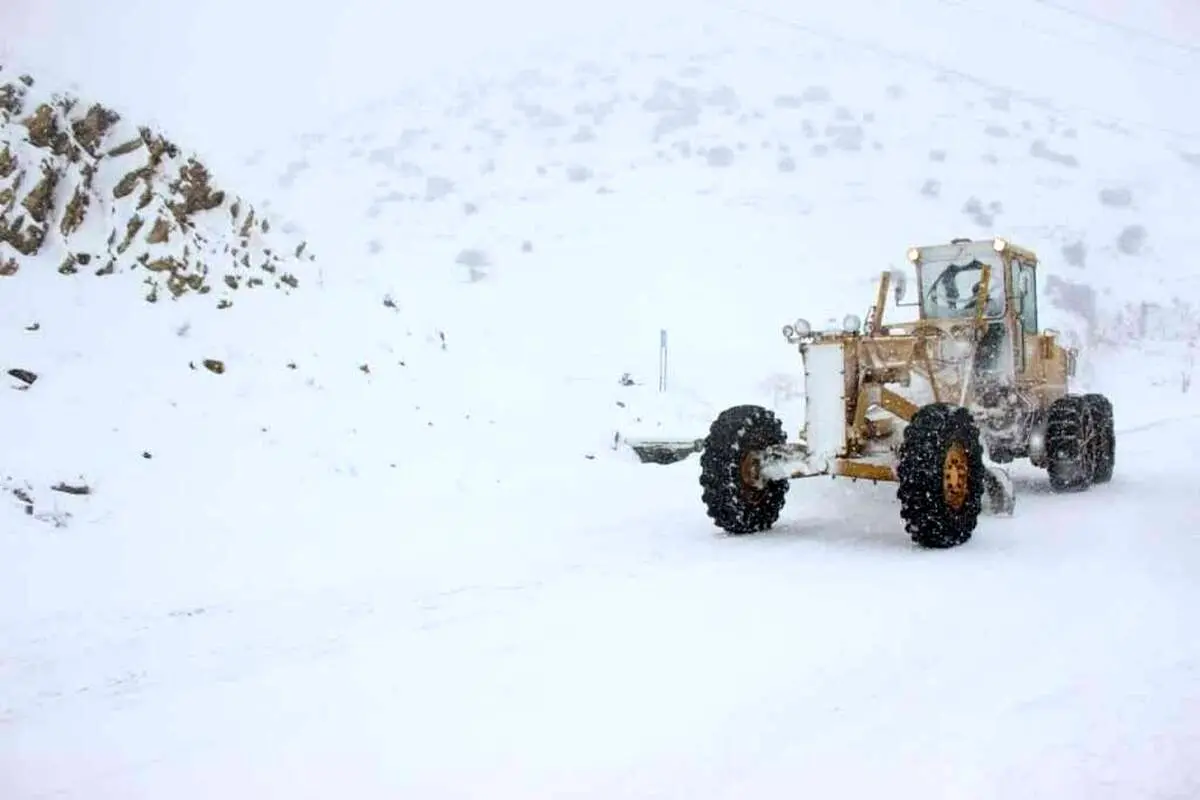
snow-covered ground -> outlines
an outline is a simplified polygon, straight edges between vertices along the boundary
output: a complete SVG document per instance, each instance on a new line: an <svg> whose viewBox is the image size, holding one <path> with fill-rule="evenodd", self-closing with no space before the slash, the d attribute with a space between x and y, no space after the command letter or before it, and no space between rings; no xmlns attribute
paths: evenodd
<svg viewBox="0 0 1200 800"><path fill-rule="evenodd" d="M262 505L228 510L253 493L220 502L205 485L173 510L4 540L7 572L23 581L5 591L0 776L8 797L703 797L790 796L984 798L1043 796L1094 798L1190 797L1200 790L1195 571L1200 555L1193 481L1200 420L1157 413L1136 425L1123 413L1118 479L1082 498L1051 495L1041 474L1019 469L1017 516L983 521L970 545L950 552L916 552L897 527L891 487L798 483L782 524L770 534L736 540L714 535L697 512L694 461L664 469L597 461L543 469L476 463L457 488L437 479L391 482L372 474L291 483L278 462L242 460ZM149 496L172 491L172 478L162 475L144 485Z"/></svg>
<svg viewBox="0 0 1200 800"><path fill-rule="evenodd" d="M0 391L0 798L500 797L1179 798L1200 796L1200 527L1200 411L1195 366L1200 119L1184 98L1198 76L1195 13L1173 3L851 1L794 12L781 3L571 6L536 2L482 8L451 1L417 25L361 0L308 9L273 3L59 3L6 5L4 50L47 82L58 76L142 119L163 123L318 255L292 294L261 293L223 310L192 298L146 305L138 281L28 270L0 279L0 366L39 373L27 391ZM763 402L797 425L797 361L778 332L784 322L865 312L879 271L900 263L907 246L996 232L1041 252L1042 322L1083 348L1081 386L1113 397L1119 434L1116 479L1081 496L1053 496L1041 471L1018 467L1016 516L984 519L966 547L919 552L903 532L892 487L829 481L797 483L775 531L742 539L721 536L703 516L695 458L667 467L639 465L614 435L703 436L710 418L730 403ZM669 390L656 393L659 329L670 331ZM84 497L52 490L58 482L91 487ZM194 367L219 358L224 374Z"/></svg>

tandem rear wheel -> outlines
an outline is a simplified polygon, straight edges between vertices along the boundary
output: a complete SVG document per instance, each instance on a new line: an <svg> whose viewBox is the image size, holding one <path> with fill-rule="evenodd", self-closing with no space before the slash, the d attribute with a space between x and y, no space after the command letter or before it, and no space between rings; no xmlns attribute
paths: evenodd
<svg viewBox="0 0 1200 800"><path fill-rule="evenodd" d="M1046 440L1046 467L1052 490L1061 493L1081 492L1096 484L1111 482L1115 465L1115 434L1112 404L1103 394L1092 393L1083 395L1067 395L1054 401L1047 412Z"/></svg>

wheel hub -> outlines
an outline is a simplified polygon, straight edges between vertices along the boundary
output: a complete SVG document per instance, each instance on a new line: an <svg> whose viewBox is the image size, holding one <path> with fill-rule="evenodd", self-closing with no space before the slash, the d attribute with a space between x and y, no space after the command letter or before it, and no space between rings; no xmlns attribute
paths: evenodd
<svg viewBox="0 0 1200 800"><path fill-rule="evenodd" d="M742 458L739 466L742 494L751 502L757 501L761 494L761 464L758 452L751 452L745 454Z"/></svg>
<svg viewBox="0 0 1200 800"><path fill-rule="evenodd" d="M966 502L968 491L969 465L966 452L961 443L955 442L950 447L946 453L943 465L943 494L946 504L955 511L960 510Z"/></svg>

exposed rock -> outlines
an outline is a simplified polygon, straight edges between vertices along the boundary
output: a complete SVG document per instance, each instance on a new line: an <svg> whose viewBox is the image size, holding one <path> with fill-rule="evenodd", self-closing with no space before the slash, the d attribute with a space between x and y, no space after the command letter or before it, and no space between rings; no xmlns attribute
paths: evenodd
<svg viewBox="0 0 1200 800"><path fill-rule="evenodd" d="M61 142L61 133L58 128L54 110L49 104L42 104L23 123L27 130L29 142L36 147L44 149L53 149L57 143Z"/></svg>
<svg viewBox="0 0 1200 800"><path fill-rule="evenodd" d="M52 491L79 496L91 495L92 491L91 487L86 484L68 484L63 481L50 487Z"/></svg>
<svg viewBox="0 0 1200 800"><path fill-rule="evenodd" d="M110 150L105 154L110 158L116 158L133 152L144 145L142 138L138 137L126 141Z"/></svg>
<svg viewBox="0 0 1200 800"><path fill-rule="evenodd" d="M224 202L225 192L212 189L210 182L210 174L204 166L194 159L189 159L187 163L180 168L178 178L169 187L172 193L181 198L170 205L171 210L175 217L181 224L185 224L192 215L198 212L209 211L218 207Z"/></svg>
<svg viewBox="0 0 1200 800"><path fill-rule="evenodd" d="M243 238L248 238L254 225L255 217L255 213L252 208L247 215L243 224L239 231L239 235Z"/></svg>
<svg viewBox="0 0 1200 800"><path fill-rule="evenodd" d="M4 113L6 117L20 114L23 109L23 102L25 93L25 89L14 84L5 84L0 86L0 112Z"/></svg>
<svg viewBox="0 0 1200 800"><path fill-rule="evenodd" d="M54 192L60 178L59 172L49 163L43 163L42 170L42 177L28 194L22 202L22 206L28 211L33 220L40 224L45 223L50 216L54 206Z"/></svg>
<svg viewBox="0 0 1200 800"><path fill-rule="evenodd" d="M160 244L168 241L170 233L170 224L166 219L159 217L155 222L146 239L147 243L152 244Z"/></svg>
<svg viewBox="0 0 1200 800"><path fill-rule="evenodd" d="M115 199L120 199L129 196L136 187L137 183L142 180L147 180L153 176L153 170L148 167L143 167L125 174L117 183L114 187L112 194Z"/></svg>
<svg viewBox="0 0 1200 800"><path fill-rule="evenodd" d="M103 139L115 123L119 121L120 117L117 113L97 104L93 104L88 110L82 119L73 120L71 125L76 141L90 154L94 156Z"/></svg>
<svg viewBox="0 0 1200 800"><path fill-rule="evenodd" d="M144 224L144 220L139 216L135 214L127 220L124 237L118 246L116 251L118 255L126 252L135 237L141 229Z"/></svg>
<svg viewBox="0 0 1200 800"><path fill-rule="evenodd" d="M46 226L34 224L26 225L26 218L25 214L19 214L10 221L5 220L6 214L0 214L0 242L5 242L12 246L20 255L28 257L37 254L45 238Z"/></svg>
<svg viewBox="0 0 1200 800"><path fill-rule="evenodd" d="M61 93L52 93L23 78L0 83L0 242L12 248L0 257L0 277L18 277L43 256L54 259L49 268L79 279L133 272L144 285L144 298L155 303L165 290L172 296L215 293L215 303L226 306L234 287L262 286L268 274L279 290L290 290L301 283L295 263L314 261L302 242L297 244L249 204L220 188L206 166L157 130L130 125L116 109ZM87 245L74 239L87 235Z"/></svg>
<svg viewBox="0 0 1200 800"><path fill-rule="evenodd" d="M76 187L64 211L59 228L64 237L68 237L76 231L82 223L90 201L90 196L85 186L82 184Z"/></svg>

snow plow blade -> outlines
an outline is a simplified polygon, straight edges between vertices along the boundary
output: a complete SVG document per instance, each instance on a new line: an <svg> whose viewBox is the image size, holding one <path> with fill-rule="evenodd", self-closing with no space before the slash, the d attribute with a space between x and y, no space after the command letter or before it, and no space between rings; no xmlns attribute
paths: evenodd
<svg viewBox="0 0 1200 800"><path fill-rule="evenodd" d="M691 439L667 439L633 438L619 437L619 441L629 447L635 452L642 463L666 464L676 463L685 459L689 456L704 449L705 438Z"/></svg>

